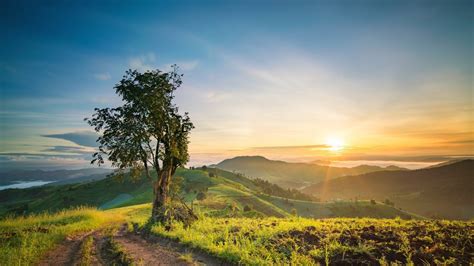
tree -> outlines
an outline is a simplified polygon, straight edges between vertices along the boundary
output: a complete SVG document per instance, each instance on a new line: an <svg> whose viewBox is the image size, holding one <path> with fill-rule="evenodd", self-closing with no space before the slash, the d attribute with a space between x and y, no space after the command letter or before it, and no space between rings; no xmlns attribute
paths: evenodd
<svg viewBox="0 0 474 266"><path fill-rule="evenodd" d="M152 183L154 195L152 217L154 221L163 221L165 211L169 202L169 188L172 177L178 167L185 165L189 158L188 152L189 134L194 127L187 113L181 115L178 111L178 107L173 103L174 91L182 85L182 74L178 74L178 68L175 64L172 71L164 72L157 70L148 71L141 73L135 70L128 70L122 79L114 88L116 92L122 99L123 104L115 108L94 108L95 112L92 117L84 119L100 134L97 140L99 144L99 151L93 155L91 163L101 165L106 158L111 162L113 167L119 168L119 173L129 169L132 177L139 177L144 170L146 176ZM150 174L150 170L156 170L156 180Z"/></svg>

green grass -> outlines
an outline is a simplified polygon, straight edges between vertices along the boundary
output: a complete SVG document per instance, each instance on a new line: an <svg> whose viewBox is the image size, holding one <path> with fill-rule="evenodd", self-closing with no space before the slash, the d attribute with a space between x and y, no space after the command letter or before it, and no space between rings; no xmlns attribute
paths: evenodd
<svg viewBox="0 0 474 266"><path fill-rule="evenodd" d="M122 194L129 194L134 197L143 193L148 190L152 191L149 183L146 179L134 180L127 178L120 180L113 178L107 178L102 180L88 183L57 186L47 186L25 189L20 189L0 191L0 215L11 214L23 214L40 213L46 211L57 211L78 206L85 206L98 207L107 203L112 203L109 207L113 207L113 200Z"/></svg>
<svg viewBox="0 0 474 266"><path fill-rule="evenodd" d="M100 228L112 223L117 223L124 218L118 213L108 213L89 208L76 208L76 209L61 211L54 214L45 213L26 217L6 218L0 221L0 261L2 265L30 265L36 262L49 250L50 250L67 236L82 233Z"/></svg>
<svg viewBox="0 0 474 266"><path fill-rule="evenodd" d="M474 222L423 220L352 218L311 219L298 217L222 218L210 217L198 206L196 210L200 219L185 228L181 223L173 223L170 229L158 224L151 225L151 233L176 240L191 247L197 248L229 262L250 265L294 265L339 264L343 262L353 264L387 264L391 263L410 264L470 264L474 250ZM50 214L44 214L15 218L7 218L0 221L0 260L2 265L30 265L36 263L47 251L52 249L67 236L107 227L116 226L125 220L132 231L134 223L140 227L146 226L152 209L150 203L101 211L88 208L81 208ZM127 254L111 240L109 249L113 253ZM220 189L228 195L239 196L237 192L221 184ZM90 253L91 240L85 239L82 248L84 254Z"/></svg>
<svg viewBox="0 0 474 266"><path fill-rule="evenodd" d="M281 217L288 217L295 211L299 216L317 218L342 217L358 217L393 218L398 216L404 218L419 218L419 217L383 204L370 205L367 201L351 202L323 203L286 199L261 193L261 189L250 179L233 173L217 169L207 169L216 176L210 177L208 172L201 170L194 170L179 168L174 175L183 177L182 190L181 196L189 203L192 201L213 216L252 217L270 216ZM110 178L90 183L59 186L52 186L18 190L0 191L0 216L5 213L22 214L38 213L44 211L56 211L77 206L89 206L104 209L108 209L136 205L151 202L153 195L151 186L148 180L144 178L135 181L126 177L121 180ZM229 206L236 206L240 211L246 206L250 206L253 212L229 212ZM201 191L206 192L208 197L205 201L196 201L196 194Z"/></svg>
<svg viewBox="0 0 474 266"><path fill-rule="evenodd" d="M81 266L87 266L91 265L92 261L92 255L94 246L94 238L91 236L87 236L84 240L81 246L81 260L79 264Z"/></svg>
<svg viewBox="0 0 474 266"><path fill-rule="evenodd" d="M160 225L152 225L151 233L178 240L188 245L202 250L230 262L248 265L294 265L339 264L344 262L351 264L387 264L391 263L408 264L470 264L474 250L474 222L422 220L351 218L316 219L298 218L265 218L261 219L239 218L216 218L202 217L188 228L179 223L174 223L170 231ZM138 207L142 216L137 212L128 221L144 225L150 206L143 205Z"/></svg>
<svg viewBox="0 0 474 266"><path fill-rule="evenodd" d="M333 218L337 217L342 218L393 218L400 217L404 219L422 219L425 217L403 211L379 202L373 204L368 200L349 201L331 202L313 202L298 200L287 199L263 194L259 194L258 197L277 206L290 214L294 208L299 216L310 218Z"/></svg>

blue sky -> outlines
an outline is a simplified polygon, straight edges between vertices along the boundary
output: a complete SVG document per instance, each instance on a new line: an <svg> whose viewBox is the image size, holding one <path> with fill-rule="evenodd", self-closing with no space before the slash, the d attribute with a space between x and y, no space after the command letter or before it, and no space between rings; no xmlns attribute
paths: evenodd
<svg viewBox="0 0 474 266"><path fill-rule="evenodd" d="M133 1L99 1L92 3L6 1L1 9L0 91L1 167L83 167L92 148L80 139L94 137L82 119L91 114L94 107L114 106L120 103L112 88L128 67L143 71L154 68L167 69L173 63L179 64L184 75L184 85L177 94L177 102L183 111L189 111L196 127L191 139L191 158L196 164L214 162L232 155L266 153L268 157L295 160L302 160L341 155L315 149L307 150L308 145L322 145L335 138L345 143L345 157L362 160L383 154L388 159L403 156L439 156L472 154L472 142L473 10L472 1L203 1Z"/></svg>

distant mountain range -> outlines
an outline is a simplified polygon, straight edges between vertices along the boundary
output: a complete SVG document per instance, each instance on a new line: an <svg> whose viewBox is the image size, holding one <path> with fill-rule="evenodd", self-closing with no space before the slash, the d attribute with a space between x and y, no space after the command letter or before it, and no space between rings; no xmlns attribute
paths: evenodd
<svg viewBox="0 0 474 266"><path fill-rule="evenodd" d="M339 199L349 199L353 198L383 200L388 199L399 207L429 217L437 217L455 219L472 219L474 215L474 159L448 162L434 167L408 171L380 171L331 179L303 188L303 192L320 198L324 200Z"/></svg>
<svg viewBox="0 0 474 266"><path fill-rule="evenodd" d="M12 170L8 171L0 172L0 186L11 185L19 182L38 181L38 180L45 181L51 181L57 184L77 183L89 180L95 180L103 178L112 171L111 169L101 168L84 168L86 169L70 170L54 170L50 171L38 170Z"/></svg>
<svg viewBox="0 0 474 266"><path fill-rule="evenodd" d="M227 159L214 166L224 170L237 172L252 177L258 177L288 188L302 188L309 185L318 183L325 180L348 175L355 175L386 170L409 170L394 166L383 167L368 165L362 165L350 168L346 167L333 167L326 164L316 164L319 162L305 163L293 163L281 161L271 160L261 156L242 156L229 159Z"/></svg>

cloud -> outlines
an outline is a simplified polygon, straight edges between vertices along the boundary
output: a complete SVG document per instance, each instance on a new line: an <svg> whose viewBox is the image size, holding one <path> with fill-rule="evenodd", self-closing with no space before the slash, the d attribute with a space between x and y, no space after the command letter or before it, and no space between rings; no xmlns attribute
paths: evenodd
<svg viewBox="0 0 474 266"><path fill-rule="evenodd" d="M177 61L165 64L158 66L156 61L156 57L154 53L150 53L134 57L130 58L129 62L129 66L131 69L135 69L142 72L153 70L158 68L163 71L167 72L172 70L172 65L176 64L180 70L185 71L189 71L194 69L198 66L199 62L198 60Z"/></svg>
<svg viewBox="0 0 474 266"><path fill-rule="evenodd" d="M47 170L58 169L78 169L82 168L93 167L90 163L90 158L79 157L76 155L68 155L64 156L58 155L31 154L23 153L2 153L0 156L0 169L5 170L24 169L43 169Z"/></svg>
<svg viewBox="0 0 474 266"><path fill-rule="evenodd" d="M17 157L28 158L38 157L49 158L63 157L64 158L76 158L79 156L77 155L67 155L49 154L39 153L35 153L11 152L6 152L4 153L0 153L0 156L3 156L9 158Z"/></svg>
<svg viewBox="0 0 474 266"><path fill-rule="evenodd" d="M93 152L90 150L82 148L84 147L72 146L53 146L46 149L42 150L42 152L58 152L63 153L82 154L90 154Z"/></svg>
<svg viewBox="0 0 474 266"><path fill-rule="evenodd" d="M179 62L175 63L180 67L180 69L187 71L185 70L191 70L195 69L198 65L200 63L196 60L192 60L194 61L187 61Z"/></svg>
<svg viewBox="0 0 474 266"><path fill-rule="evenodd" d="M446 141L442 143L453 144L474 144L474 139L465 139L463 140Z"/></svg>
<svg viewBox="0 0 474 266"><path fill-rule="evenodd" d="M191 60L189 61L178 61L171 64L167 64L162 66L161 69L164 71L171 71L172 69L171 65L176 64L179 68L180 70L185 71L190 71L194 69L199 65L199 61L197 60Z"/></svg>
<svg viewBox="0 0 474 266"><path fill-rule="evenodd" d="M309 145L291 146L272 146L254 147L253 147L249 149L260 150L279 150L298 149L326 149L331 147L325 144L319 144L317 145Z"/></svg>
<svg viewBox="0 0 474 266"><path fill-rule="evenodd" d="M206 101L212 103L220 102L227 99L231 98L233 96L229 93L216 91L210 91L207 93L202 95L204 96Z"/></svg>
<svg viewBox="0 0 474 266"><path fill-rule="evenodd" d="M109 80L111 79L111 75L107 72L108 73L98 73L93 76L96 78L96 79L106 81L104 80Z"/></svg>
<svg viewBox="0 0 474 266"><path fill-rule="evenodd" d="M156 69L155 62L155 57L154 53L148 53L148 54L136 57L132 57L129 61L129 66L131 69L135 69L139 71L144 72L150 70Z"/></svg>
<svg viewBox="0 0 474 266"><path fill-rule="evenodd" d="M83 146L92 147L96 147L98 146L96 142L98 135L97 133L90 131L81 131L79 132L74 132L61 134L57 134L41 135L44 137L62 139L67 140L79 145Z"/></svg>

